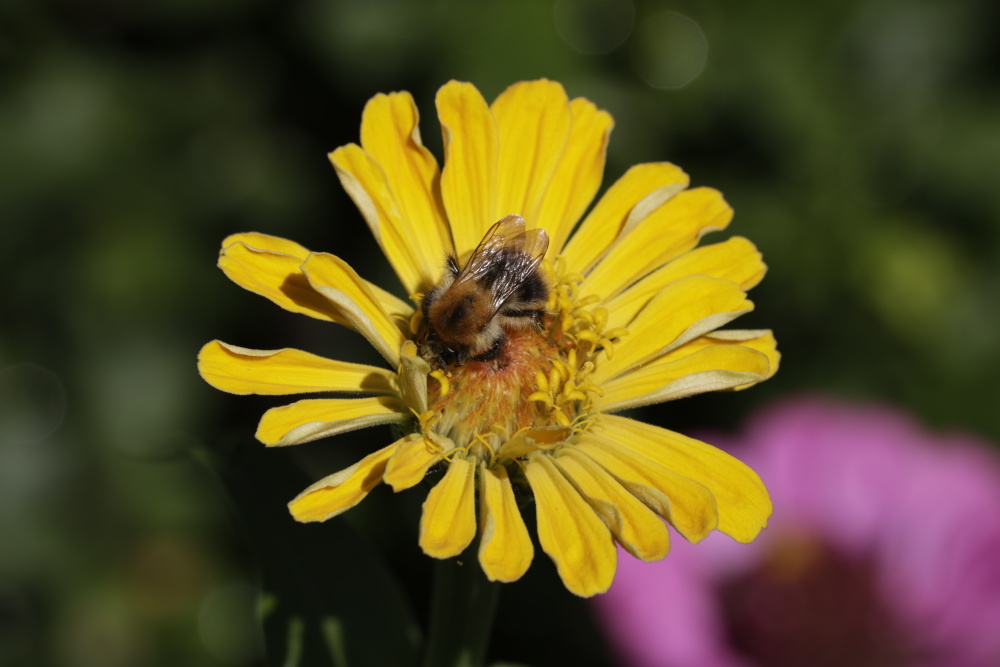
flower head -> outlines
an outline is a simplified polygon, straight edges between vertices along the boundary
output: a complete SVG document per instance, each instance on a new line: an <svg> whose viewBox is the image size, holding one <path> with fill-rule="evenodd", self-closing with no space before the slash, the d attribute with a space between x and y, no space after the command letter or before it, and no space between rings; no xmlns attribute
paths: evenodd
<svg viewBox="0 0 1000 667"><path fill-rule="evenodd" d="M623 563L612 589L594 603L599 617L625 665L724 667L815 665L894 665L913 667L984 667L1000 663L1000 564L996 557L1000 542L1000 460L987 444L969 436L930 434L906 414L882 407L845 405L828 399L800 398L777 404L756 417L741 434L725 441L762 472L780 509L765 536L750 547L738 550L712 538L696 551L679 547L666 564Z"/></svg>
<svg viewBox="0 0 1000 667"><path fill-rule="evenodd" d="M334 361L293 349L257 351L211 341L199 354L199 371L211 385L235 393L283 394L337 392L358 396L306 399L265 412L256 437L268 446L294 445L377 424L394 424L404 433L399 439L309 487L289 504L298 521L323 521L352 508L381 482L400 492L421 482L432 468L444 471L423 505L419 543L430 556L443 559L460 554L479 534L478 559L491 581L514 581L524 574L533 558L533 545L518 502L533 497L540 546L553 559L568 590L584 597L608 590L616 570L615 540L643 561L663 558L670 546L665 521L692 543L716 529L743 543L755 539L772 511L768 493L753 470L713 446L611 413L713 390L745 388L774 374L779 357L770 331L719 329L753 307L745 294L766 271L753 244L740 237L696 248L703 233L726 228L733 213L717 190L688 187L688 175L670 163L638 164L615 182L586 214L601 182L611 117L584 99L569 100L560 84L542 80L514 84L489 106L472 84L449 82L435 99L444 138L444 168L421 143L416 106L408 93L379 94L368 102L361 122L361 145L342 146L329 157L396 274L412 305L362 278L340 258L257 232L237 234L224 240L219 265L232 280L289 310L345 325L363 335L387 361L387 368ZM506 218L499 244L486 231ZM442 297L458 304L448 310L434 306ZM485 262L483 253L506 257Z"/></svg>

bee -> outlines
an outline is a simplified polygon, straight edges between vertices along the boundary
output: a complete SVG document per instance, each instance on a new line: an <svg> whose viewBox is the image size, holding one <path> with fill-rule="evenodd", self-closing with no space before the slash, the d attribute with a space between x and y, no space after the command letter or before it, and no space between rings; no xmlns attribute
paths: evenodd
<svg viewBox="0 0 1000 667"><path fill-rule="evenodd" d="M422 299L422 311L428 327L424 358L441 366L496 359L500 354L505 340L505 329L518 329L530 326L541 328L549 293L548 286L538 270L549 244L548 234L542 229L525 230L525 220L520 215L508 215L494 224L487 232L461 270L454 256L448 256L444 278Z"/></svg>

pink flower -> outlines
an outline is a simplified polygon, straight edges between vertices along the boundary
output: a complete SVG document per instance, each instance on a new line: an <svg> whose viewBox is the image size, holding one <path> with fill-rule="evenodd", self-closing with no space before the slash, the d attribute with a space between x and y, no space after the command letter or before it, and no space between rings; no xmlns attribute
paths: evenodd
<svg viewBox="0 0 1000 667"><path fill-rule="evenodd" d="M772 494L775 512L769 527L753 545L738 545L722 536L711 536L695 550L687 543L676 543L670 558L652 564L623 558L613 588L594 602L594 610L625 665L666 667L742 667L841 666L983 667L1000 665L1000 460L991 446L970 436L930 434L902 412L881 407L854 406L819 398L785 401L761 413L739 437L712 439L759 471Z"/></svg>

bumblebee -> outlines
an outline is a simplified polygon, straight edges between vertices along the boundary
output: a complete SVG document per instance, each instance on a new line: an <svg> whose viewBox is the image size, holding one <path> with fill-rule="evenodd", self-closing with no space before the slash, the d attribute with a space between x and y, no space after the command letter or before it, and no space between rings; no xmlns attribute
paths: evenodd
<svg viewBox="0 0 1000 667"><path fill-rule="evenodd" d="M424 357L442 367L463 364L469 361L490 361L501 354L505 340L505 329L518 329L530 326L541 327L550 290L538 268L548 248L548 234L542 229L525 229L525 221L520 215L508 215L494 224L487 232L464 266L460 269L455 257L448 256L445 277L423 298L422 309L428 328Z"/></svg>

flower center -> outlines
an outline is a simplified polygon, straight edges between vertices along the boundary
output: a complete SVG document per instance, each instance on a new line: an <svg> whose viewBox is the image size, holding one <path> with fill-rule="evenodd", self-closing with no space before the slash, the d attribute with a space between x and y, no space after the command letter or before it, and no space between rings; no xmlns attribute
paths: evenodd
<svg viewBox="0 0 1000 667"><path fill-rule="evenodd" d="M730 645L760 667L791 667L795 665L881 667L910 664L915 655L906 651L906 644L879 596L872 564L864 559L850 557L824 542L803 536L791 536L778 542L761 564L722 585L721 596Z"/></svg>
<svg viewBox="0 0 1000 667"><path fill-rule="evenodd" d="M545 443L544 447L557 446L552 438L565 438L590 427L597 415L591 400L602 391L587 379L603 356L612 354L615 340L626 333L623 329L605 331L608 313L604 308L592 308L597 299L577 299L576 290L580 276L563 276L554 281L546 314L539 328L505 329L503 342L496 357L486 360L472 360L433 371L428 382L428 396L434 432L449 438L456 446L491 464L496 460L503 445L520 433L528 432L532 441ZM537 429L559 427L542 436Z"/></svg>
<svg viewBox="0 0 1000 667"><path fill-rule="evenodd" d="M549 369L558 353L554 345L541 333L529 329L506 331L504 343L497 357L487 361L472 361L433 373L429 388L430 408L437 416L436 431L450 438L457 447L469 448L480 460L492 458L505 440L521 429L536 426L544 417L543 412L528 398L534 387L536 373L542 368Z"/></svg>

